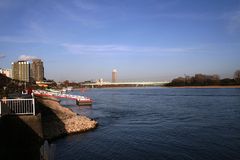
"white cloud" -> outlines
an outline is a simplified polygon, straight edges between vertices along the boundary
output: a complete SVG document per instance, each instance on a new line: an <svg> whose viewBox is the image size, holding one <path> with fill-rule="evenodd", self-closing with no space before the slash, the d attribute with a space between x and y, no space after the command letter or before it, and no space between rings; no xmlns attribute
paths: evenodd
<svg viewBox="0 0 240 160"><path fill-rule="evenodd" d="M232 12L228 12L224 13L221 17L220 15L220 19L224 20L226 24L226 28L228 32L232 33L239 32L240 30L240 10L237 10Z"/></svg>
<svg viewBox="0 0 240 160"><path fill-rule="evenodd" d="M47 44L52 43L50 39L43 37L45 36L40 36L40 33L38 37L37 33L36 32L35 36L33 32L32 35L28 36L0 36L0 42L9 43L38 43Z"/></svg>
<svg viewBox="0 0 240 160"><path fill-rule="evenodd" d="M231 15L230 20L229 27L228 27L230 32L233 32L240 31L240 11L237 11L235 12Z"/></svg>
<svg viewBox="0 0 240 160"><path fill-rule="evenodd" d="M17 4L15 3L11 0L0 0L0 9L6 9L10 8L15 5Z"/></svg>
<svg viewBox="0 0 240 160"><path fill-rule="evenodd" d="M77 0L73 1L76 6L82 9L87 10L96 10L98 7L96 4L92 3L89 2L91 1L85 0Z"/></svg>
<svg viewBox="0 0 240 160"><path fill-rule="evenodd" d="M68 51L75 54L88 55L100 55L125 53L126 54L157 54L176 53L188 53L195 50L196 49L190 48L170 48L150 47L139 47L123 45L93 45L75 44L70 44L66 43L61 45Z"/></svg>
<svg viewBox="0 0 240 160"><path fill-rule="evenodd" d="M6 57L4 54L0 54L0 59L2 59Z"/></svg>
<svg viewBox="0 0 240 160"><path fill-rule="evenodd" d="M59 2L57 3L55 3L55 7L61 16L69 20L77 22L84 26L90 27L94 27L98 28L103 26L102 25L101 21L97 20L97 15L95 14L93 14L96 8L97 7L86 2L80 1L74 1L74 3L73 4L69 3L69 5L65 5Z"/></svg>
<svg viewBox="0 0 240 160"><path fill-rule="evenodd" d="M38 58L36 56L26 55L21 55L20 57L19 55L19 60L25 60L26 61L36 59Z"/></svg>
<svg viewBox="0 0 240 160"><path fill-rule="evenodd" d="M25 25L23 30L19 30L19 34L15 35L0 35L0 42L11 43L41 43L46 44L53 43L51 40L51 36L49 36L42 25L36 20L37 21L33 20L32 21L28 21L28 22L23 25Z"/></svg>
<svg viewBox="0 0 240 160"><path fill-rule="evenodd" d="M21 36L0 36L0 42L15 43L47 43L36 38L27 37Z"/></svg>

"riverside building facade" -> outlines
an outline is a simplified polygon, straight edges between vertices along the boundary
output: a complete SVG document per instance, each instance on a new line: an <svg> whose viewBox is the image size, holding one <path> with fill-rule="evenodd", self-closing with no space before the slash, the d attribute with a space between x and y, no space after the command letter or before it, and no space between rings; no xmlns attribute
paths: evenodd
<svg viewBox="0 0 240 160"><path fill-rule="evenodd" d="M12 65L12 78L16 80L27 82L30 82L30 65L29 61L16 61L18 62L13 62Z"/></svg>
<svg viewBox="0 0 240 160"><path fill-rule="evenodd" d="M43 81L44 79L44 71L43 62L39 59L34 59L32 60L31 69L31 77L33 81Z"/></svg>
<svg viewBox="0 0 240 160"><path fill-rule="evenodd" d="M16 80L27 82L31 82L42 81L44 80L44 71L43 62L39 59L34 59L33 58L32 63L29 61L21 61L13 62L12 65L12 78Z"/></svg>
<svg viewBox="0 0 240 160"><path fill-rule="evenodd" d="M0 73L5 75L6 76L10 78L12 78L12 69L6 69L0 68Z"/></svg>

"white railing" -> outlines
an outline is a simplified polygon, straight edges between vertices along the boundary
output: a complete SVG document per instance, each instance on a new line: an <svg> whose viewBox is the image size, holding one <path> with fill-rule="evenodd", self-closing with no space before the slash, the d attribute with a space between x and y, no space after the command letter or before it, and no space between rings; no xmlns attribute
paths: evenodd
<svg viewBox="0 0 240 160"><path fill-rule="evenodd" d="M33 98L29 99L1 99L0 102L0 114L1 116L6 115L35 115L35 99Z"/></svg>

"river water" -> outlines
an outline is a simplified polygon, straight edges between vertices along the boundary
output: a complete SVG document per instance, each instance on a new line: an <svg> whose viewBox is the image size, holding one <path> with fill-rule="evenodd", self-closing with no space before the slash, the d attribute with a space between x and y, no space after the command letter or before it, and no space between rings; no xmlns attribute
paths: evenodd
<svg viewBox="0 0 240 160"><path fill-rule="evenodd" d="M76 106L72 101L63 101L62 104L73 109L77 113L88 116L98 121L99 125L97 129L89 132L64 137L53 142L56 146L55 155L55 159L60 160L146 160L176 160L240 160L240 89L204 89L142 88L122 88L120 89L92 89L84 93L84 95L93 98L95 102L92 107L82 107ZM74 91L73 94L82 94L78 91Z"/></svg>

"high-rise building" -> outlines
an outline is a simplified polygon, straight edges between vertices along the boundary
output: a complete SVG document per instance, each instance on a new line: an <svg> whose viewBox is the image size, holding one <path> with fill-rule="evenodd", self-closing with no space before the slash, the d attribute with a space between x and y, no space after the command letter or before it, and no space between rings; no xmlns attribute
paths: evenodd
<svg viewBox="0 0 240 160"><path fill-rule="evenodd" d="M44 71L43 62L39 59L34 59L32 60L31 69L31 77L33 81L43 81L44 79Z"/></svg>
<svg viewBox="0 0 240 160"><path fill-rule="evenodd" d="M0 73L5 75L6 76L10 78L12 78L12 70L10 69L4 69L0 68Z"/></svg>
<svg viewBox="0 0 240 160"><path fill-rule="evenodd" d="M16 61L18 62L13 62L12 65L12 78L20 81L30 82L30 63L27 61Z"/></svg>
<svg viewBox="0 0 240 160"><path fill-rule="evenodd" d="M21 61L13 62L12 65L12 78L18 80L22 81L29 82L43 81L44 79L44 71L43 62L39 59L33 59L31 64L29 61Z"/></svg>
<svg viewBox="0 0 240 160"><path fill-rule="evenodd" d="M117 70L115 69L113 69L112 74L112 83L115 83L117 80Z"/></svg>

